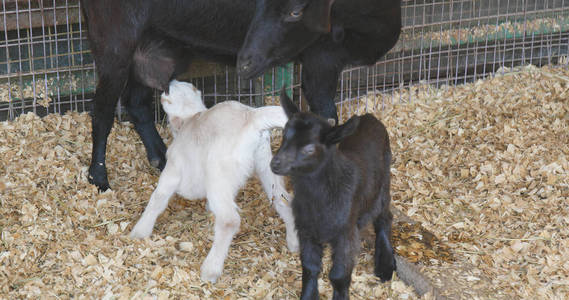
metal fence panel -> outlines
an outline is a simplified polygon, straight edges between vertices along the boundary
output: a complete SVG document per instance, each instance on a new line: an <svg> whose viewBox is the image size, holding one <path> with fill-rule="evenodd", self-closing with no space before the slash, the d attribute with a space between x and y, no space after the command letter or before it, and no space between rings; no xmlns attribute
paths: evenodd
<svg viewBox="0 0 569 300"><path fill-rule="evenodd" d="M569 9L564 0L402 0L403 30L399 43L384 58L372 66L350 67L344 71L338 84L337 102L341 105L370 93L389 95L400 88L421 84L429 84L437 86L457 84L477 80L506 67L528 64L538 65L563 63L566 67L569 41ZM32 111L40 115L51 113L62 113L68 110L83 111L91 110L96 81L96 77L78 0L3 0L0 15L0 120L10 120L24 112ZM275 96L283 85L291 86L295 97L301 97L300 84L301 66L293 64L271 69L262 76L253 80L241 80L232 67L199 62L183 77L202 90L205 102L211 104L230 99L256 106L264 105L266 96ZM412 101L412 99L396 99L392 96L382 97L384 104ZM156 120L162 119L158 102L156 106ZM119 104L117 111L120 118L124 110Z"/></svg>

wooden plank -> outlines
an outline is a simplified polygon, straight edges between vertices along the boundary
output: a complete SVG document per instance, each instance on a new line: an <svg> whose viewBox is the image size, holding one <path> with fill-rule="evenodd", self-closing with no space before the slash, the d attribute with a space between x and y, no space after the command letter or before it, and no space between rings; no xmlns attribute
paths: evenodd
<svg viewBox="0 0 569 300"><path fill-rule="evenodd" d="M0 31L7 31L19 29L35 28L44 26L47 27L56 25L71 24L78 23L79 21L80 12L78 7L71 7L69 8L59 7L54 10L53 8L47 8L42 11L31 11L31 24L30 21L30 12L25 10L21 10L17 13L11 13L5 12L4 16L0 15ZM13 0L16 1L20 0Z"/></svg>
<svg viewBox="0 0 569 300"><path fill-rule="evenodd" d="M208 61L200 59L195 59L197 60L192 61L186 72L179 77L179 79L184 80L188 80L196 78L199 78L207 76L211 76L215 74L225 74L225 66ZM233 65L229 67L234 67Z"/></svg>

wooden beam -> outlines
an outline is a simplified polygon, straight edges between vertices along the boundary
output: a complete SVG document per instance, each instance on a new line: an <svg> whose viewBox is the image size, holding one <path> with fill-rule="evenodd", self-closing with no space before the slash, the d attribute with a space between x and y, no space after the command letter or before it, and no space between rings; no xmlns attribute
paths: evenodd
<svg viewBox="0 0 569 300"><path fill-rule="evenodd" d="M0 31L7 31L19 29L38 28L43 26L47 27L56 25L71 24L78 23L80 11L77 7L65 9L67 8L47 8L42 11L31 11L31 23L30 20L30 11L22 10L17 13L6 13L0 14ZM19 0L10 0L13 1L21 1Z"/></svg>

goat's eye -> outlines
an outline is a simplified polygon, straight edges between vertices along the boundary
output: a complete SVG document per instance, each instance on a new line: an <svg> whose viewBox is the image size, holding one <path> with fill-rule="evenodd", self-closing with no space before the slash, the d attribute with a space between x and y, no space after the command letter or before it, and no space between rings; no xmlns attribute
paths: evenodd
<svg viewBox="0 0 569 300"><path fill-rule="evenodd" d="M303 9L302 7L300 8L296 8L289 12L288 15L285 16L285 21L288 22L295 22L300 20L303 14Z"/></svg>
<svg viewBox="0 0 569 300"><path fill-rule="evenodd" d="M298 17L302 16L302 10L293 10L295 11L291 11L289 15L291 16L289 17L296 18L300 18Z"/></svg>
<svg viewBox="0 0 569 300"><path fill-rule="evenodd" d="M309 144L301 149L301 153L304 155L308 156L312 155L316 152L316 148L314 144Z"/></svg>

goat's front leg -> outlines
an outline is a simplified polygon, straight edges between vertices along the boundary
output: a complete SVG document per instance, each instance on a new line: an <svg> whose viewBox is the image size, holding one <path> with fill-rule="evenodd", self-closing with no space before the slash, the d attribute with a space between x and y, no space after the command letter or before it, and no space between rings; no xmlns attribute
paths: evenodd
<svg viewBox="0 0 569 300"><path fill-rule="evenodd" d="M238 232L240 224L240 217L237 211L237 207L233 200L235 194L223 187L217 186L214 188L208 188L208 206L215 216L214 235L214 240L211 248L201 267L201 278L205 281L215 282L221 274L223 270L224 261L228 253L229 248L234 235ZM226 187L230 184L224 184Z"/></svg>
<svg viewBox="0 0 569 300"><path fill-rule="evenodd" d="M317 243L311 239L304 237L300 231L299 233L300 251L300 255L302 267L302 283L301 300L315 300L319 299L318 286L318 277L321 271L322 254L323 248L321 244Z"/></svg>
<svg viewBox="0 0 569 300"><path fill-rule="evenodd" d="M337 238L332 241L332 246L333 250L332 257L333 265L329 274L329 278L332 284L334 290L333 295L333 300L340 300L349 299L349 288L351 281L351 276L355 263L355 256L358 251L360 242L358 229L356 228L351 232L341 233Z"/></svg>
<svg viewBox="0 0 569 300"><path fill-rule="evenodd" d="M272 155L270 147L270 136L268 131L264 131L262 134L261 141L258 147L255 151L255 169L258 176L269 199L273 204L275 209L284 222L286 227L286 238L288 249L292 252L297 252L299 248L298 236L295 227L291 204L292 204L292 198L285 188L284 177L274 174L270 168L270 162L272 158Z"/></svg>
<svg viewBox="0 0 569 300"><path fill-rule="evenodd" d="M388 206L374 221L374 227L376 236L374 260L375 266L374 270L376 275L380 278L382 282L391 280L393 272L396 270L396 262L394 256L393 249L390 240L391 235L392 215Z"/></svg>
<svg viewBox="0 0 569 300"><path fill-rule="evenodd" d="M283 220L285 224L286 230L286 236L287 246L290 252L298 252L299 248L299 243L297 231L295 228L294 219L291 206L292 197L284 188L284 183L281 178L282 189L277 191L273 200L273 204L276 210L279 215Z"/></svg>
<svg viewBox="0 0 569 300"><path fill-rule="evenodd" d="M150 200L145 209L141 217L129 235L133 238L142 238L150 236L151 234L157 218L167 207L169 199L177 189L180 182L180 176L177 169L174 166L174 164L168 164L161 175L157 186L155 190L152 194Z"/></svg>
<svg viewBox="0 0 569 300"><path fill-rule="evenodd" d="M106 155L107 139L113 125L114 115L114 111L121 91L127 78L125 70L112 70L117 74L101 74L97 86L94 102L94 109L92 119L92 156L88 176L89 183L96 185L100 191L104 191L110 188L107 175L106 164L105 165Z"/></svg>
<svg viewBox="0 0 569 300"><path fill-rule="evenodd" d="M339 77L344 65L343 60L345 53L342 48L329 39L322 39L322 41L314 44L301 53L302 71L302 89L310 107L311 111L325 118L333 118L337 121L338 119L336 106L334 102Z"/></svg>

